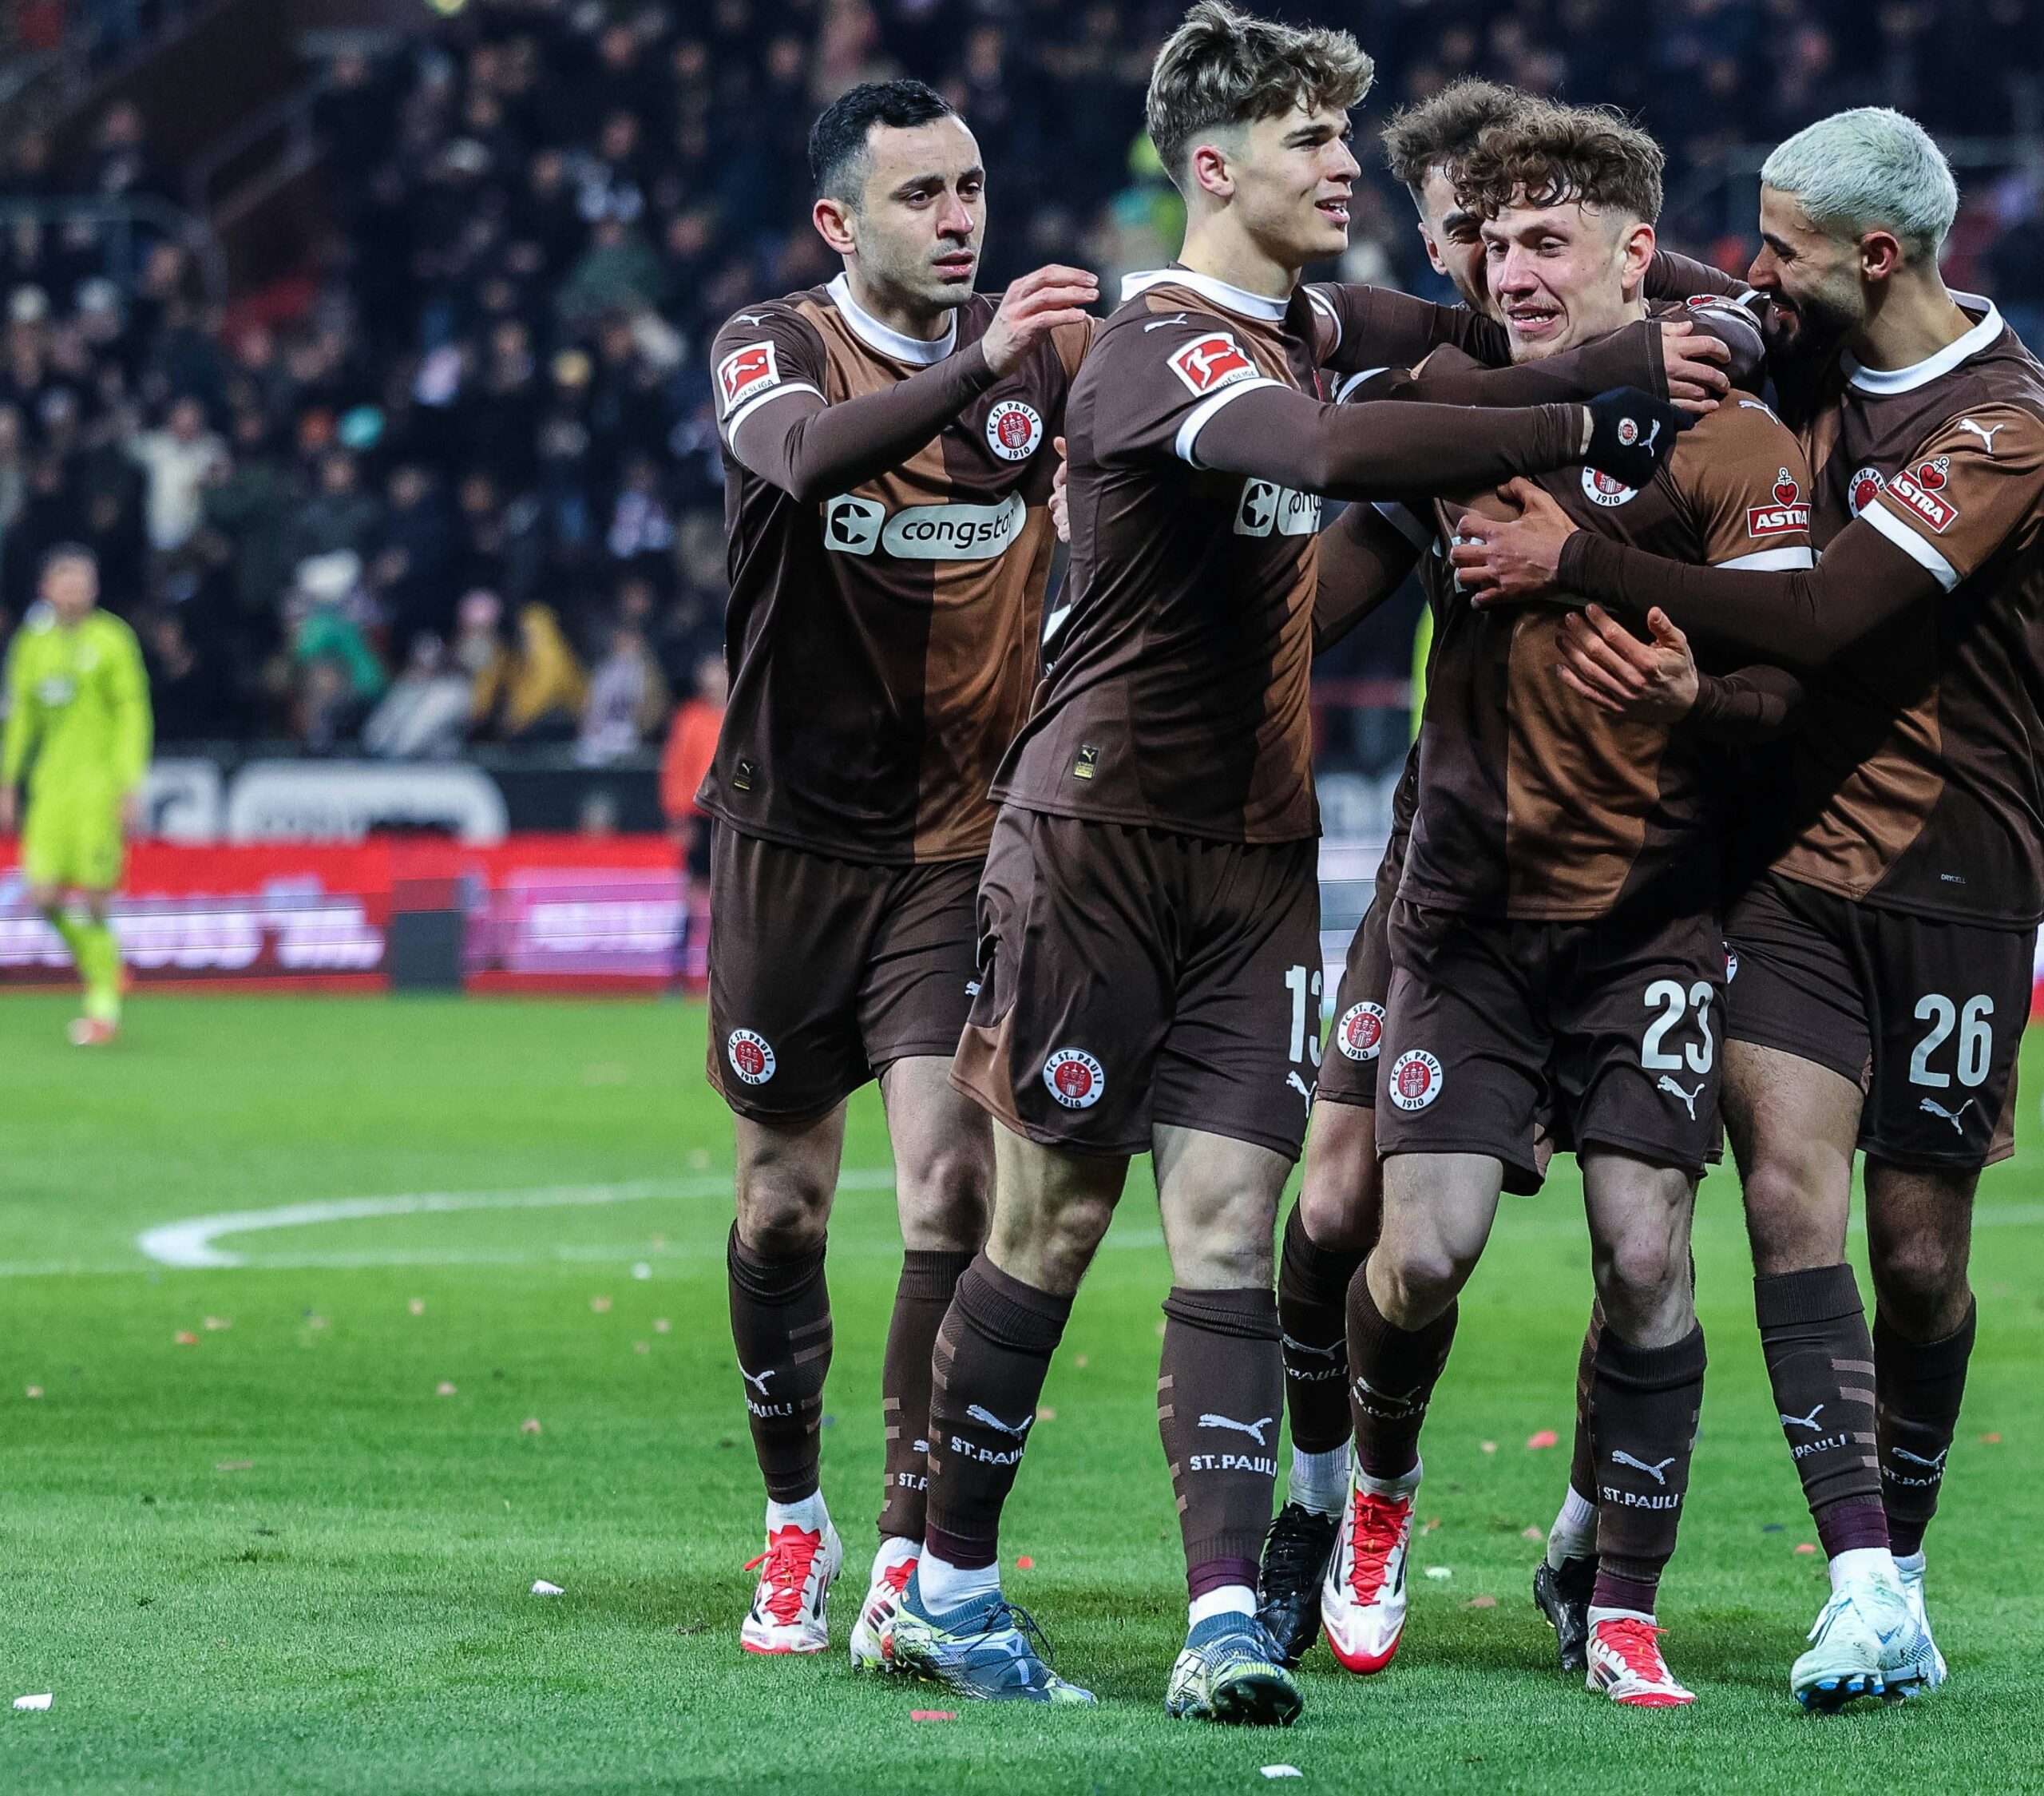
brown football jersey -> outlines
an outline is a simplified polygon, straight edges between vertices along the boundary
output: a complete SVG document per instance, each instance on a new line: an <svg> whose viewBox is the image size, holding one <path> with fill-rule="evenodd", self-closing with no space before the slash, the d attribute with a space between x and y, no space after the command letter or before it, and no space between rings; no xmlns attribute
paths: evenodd
<svg viewBox="0 0 2044 1796"><path fill-rule="evenodd" d="M928 343L892 331L858 306L844 278L738 313L719 331L711 353L727 471L726 513L732 591L727 625L731 700L699 803L742 833L858 862L887 864L975 859L984 853L993 819L988 783L1027 709L1038 672L1041 601L1055 541L1048 507L1068 387L1090 338L1090 326L1060 329L1001 379L987 375L961 389L965 404L911 451L832 490L799 496L786 477L780 434L790 418L886 391L980 342L997 307L997 297L976 296L960 310L948 338Z"/></svg>
<svg viewBox="0 0 2044 1796"><path fill-rule="evenodd" d="M1480 611L1459 594L1439 602L1420 745L1420 791L1400 895L1436 908L1530 921L1575 922L1599 918L1648 890L1668 893L1688 910L1713 901L1717 852L1709 827L1713 787L1704 747L1679 729L1614 716L1579 698L1555 675L1562 610L1546 606ZM1685 433L1652 484L1636 490L1583 467L1539 477L1539 482L1581 527L1678 561L1762 569L1809 567L1809 474L1796 436L1760 401L1737 393ZM1464 514L1507 515L1510 508L1487 493L1464 505L1437 502L1431 517L1405 521L1452 541Z"/></svg>
<svg viewBox="0 0 2044 1796"><path fill-rule="evenodd" d="M1867 370L1846 356L1821 390L1804 434L1816 476L1812 534L1820 549L1858 518L1934 576L1939 595L1876 626L1811 676L1793 742L1795 836L1775 866L1785 875L1841 895L1923 914L2028 925L2044 916L2044 803L2037 742L2044 695L2044 369L1984 299L1955 295L1977 324L1935 357L1901 371Z"/></svg>
<svg viewBox="0 0 2044 1796"><path fill-rule="evenodd" d="M1317 307L1301 291L1288 302L1250 295L1182 269L1130 280L1123 303L1101 328L1073 391L1067 426L1073 473L1070 613L1054 617L1046 645L1054 672L996 782L996 795L1030 810L1251 843L1297 840L1317 834L1307 702L1320 499L1268 481L1206 470L1194 458L1199 432L1221 407L1258 383L1313 394Z"/></svg>

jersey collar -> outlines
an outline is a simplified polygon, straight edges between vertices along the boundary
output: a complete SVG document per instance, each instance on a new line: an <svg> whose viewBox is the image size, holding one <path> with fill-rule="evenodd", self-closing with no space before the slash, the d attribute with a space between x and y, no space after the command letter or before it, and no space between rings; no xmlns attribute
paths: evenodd
<svg viewBox="0 0 2044 1796"><path fill-rule="evenodd" d="M829 283L826 290L853 334L869 347L889 359L919 366L932 365L949 355L956 347L958 322L954 311L945 335L932 342L910 337L886 327L858 305L852 294L848 277L842 272Z"/></svg>
<svg viewBox="0 0 2044 1796"><path fill-rule="evenodd" d="M2003 332L2003 320L1992 301L1983 296L1955 291L1951 297L1965 310L1982 309L1985 312L1979 323L1960 337L1924 360L1895 371L1864 368L1848 353L1842 355L1842 363L1852 387L1868 394L1885 396L1913 391L1950 373L1966 360L1988 348Z"/></svg>
<svg viewBox="0 0 2044 1796"><path fill-rule="evenodd" d="M1255 294L1207 276L1177 267L1125 275L1122 287L1122 303L1126 303L1155 286L1167 283L1186 287L1223 308L1243 316L1271 323L1282 323L1289 309L1290 300Z"/></svg>

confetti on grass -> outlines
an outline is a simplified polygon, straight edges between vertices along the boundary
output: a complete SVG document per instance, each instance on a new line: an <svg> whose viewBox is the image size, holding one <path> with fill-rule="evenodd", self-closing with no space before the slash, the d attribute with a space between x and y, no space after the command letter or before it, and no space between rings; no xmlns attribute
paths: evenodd
<svg viewBox="0 0 2044 1796"><path fill-rule="evenodd" d="M1987 1432L1981 1434L1979 1438L1982 1444L1994 1445L2002 1444L2003 1437L1999 1432Z"/></svg>
<svg viewBox="0 0 2044 1796"><path fill-rule="evenodd" d="M541 1596L548 1596L564 1594L564 1588L544 1579L534 1580L531 1588L531 1595Z"/></svg>
<svg viewBox="0 0 2044 1796"><path fill-rule="evenodd" d="M542 1431L541 1423L536 1418L528 1418L521 1424L521 1433L536 1435L540 1434Z"/></svg>
<svg viewBox="0 0 2044 1796"><path fill-rule="evenodd" d="M1032 1556L1024 1555L1018 1557L1016 1562L1016 1568L1021 1570L1031 1570L1035 1568L1036 1562Z"/></svg>
<svg viewBox="0 0 2044 1796"><path fill-rule="evenodd" d="M1805 1542L1797 1544L1792 1549L1796 1555L1814 1555L1817 1550L1816 1544Z"/></svg>
<svg viewBox="0 0 2044 1796"><path fill-rule="evenodd" d="M592 1297L589 1302L592 1313L603 1314L609 1312L612 1306L612 1299L606 1296Z"/></svg>
<svg viewBox="0 0 2044 1796"><path fill-rule="evenodd" d="M1301 1778L1305 1775L1299 1768L1286 1764L1273 1764L1262 1767L1262 1774L1266 1779Z"/></svg>
<svg viewBox="0 0 2044 1796"><path fill-rule="evenodd" d="M911 1711L910 1719L917 1723L953 1721L957 1719L957 1711L919 1709Z"/></svg>
<svg viewBox="0 0 2044 1796"><path fill-rule="evenodd" d="M13 1700L13 1707L18 1711L46 1711L51 1707L53 1698L52 1692L19 1695Z"/></svg>
<svg viewBox="0 0 2044 1796"><path fill-rule="evenodd" d="M458 1387L454 1382L443 1380L438 1382L436 1387L436 1395L442 1397L450 1397L458 1394Z"/></svg>
<svg viewBox="0 0 2044 1796"><path fill-rule="evenodd" d="M189 1330L179 1330L174 1337L175 1344L180 1346L197 1345L199 1338L197 1334Z"/></svg>
<svg viewBox="0 0 2044 1796"><path fill-rule="evenodd" d="M426 1307L423 1298L414 1298L409 1301L408 1307L410 1314L415 1317L422 1315Z"/></svg>
<svg viewBox="0 0 2044 1796"><path fill-rule="evenodd" d="M216 1462L216 1470L223 1473L239 1472L252 1469L255 1462L251 1458Z"/></svg>
<svg viewBox="0 0 2044 1796"><path fill-rule="evenodd" d="M1526 1444L1528 1450L1539 1450L1553 1448L1558 1445L1559 1437L1557 1433L1550 1428L1537 1431L1528 1437Z"/></svg>
<svg viewBox="0 0 2044 1796"><path fill-rule="evenodd" d="M671 1324L668 1318L656 1318L653 1325L656 1333L664 1334L671 1331Z"/></svg>
<svg viewBox="0 0 2044 1796"><path fill-rule="evenodd" d="M1425 1576L1429 1580L1444 1581L1451 1580L1453 1575L1451 1568L1445 1566L1428 1566L1425 1571Z"/></svg>
<svg viewBox="0 0 2044 1796"><path fill-rule="evenodd" d="M1546 1538L1545 1534L1538 1526L1530 1524L1521 1532L1521 1538L1533 1541L1542 1541Z"/></svg>
<svg viewBox="0 0 2044 1796"><path fill-rule="evenodd" d="M1486 1455L1494 1455L1498 1450L1498 1443L1494 1441L1486 1441L1480 1443L1480 1450Z"/></svg>
<svg viewBox="0 0 2044 1796"><path fill-rule="evenodd" d="M45 1394L43 1387L35 1385L30 1385L26 1387L25 1396L31 1399L41 1399Z"/></svg>
<svg viewBox="0 0 2044 1796"><path fill-rule="evenodd" d="M1480 1595L1471 1600L1464 1607L1472 1610L1484 1610L1494 1608L1497 1606L1497 1598L1490 1595Z"/></svg>

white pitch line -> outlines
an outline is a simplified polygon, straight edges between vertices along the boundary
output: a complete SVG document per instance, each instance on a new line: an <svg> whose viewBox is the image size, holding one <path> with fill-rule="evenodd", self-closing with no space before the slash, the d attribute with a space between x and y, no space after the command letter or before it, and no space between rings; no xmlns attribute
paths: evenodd
<svg viewBox="0 0 2044 1796"><path fill-rule="evenodd" d="M250 1264L248 1257L215 1246L219 1236L390 1216L481 1211L608 1205L658 1198L727 1196L733 1187L729 1174L697 1178L475 1192L433 1192L312 1200L261 1209L224 1212L183 1219L145 1230L136 1239L139 1251L160 1264L184 1269L239 1267ZM892 1188L895 1177L892 1168L850 1169L839 1176L839 1189L881 1190Z"/></svg>

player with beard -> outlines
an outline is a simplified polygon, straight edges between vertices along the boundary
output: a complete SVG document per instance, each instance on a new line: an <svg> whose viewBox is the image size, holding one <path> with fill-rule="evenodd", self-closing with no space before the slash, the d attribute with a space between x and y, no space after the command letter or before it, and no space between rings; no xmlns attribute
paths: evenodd
<svg viewBox="0 0 2044 1796"><path fill-rule="evenodd" d="M1942 1681L1924 1612L1923 1543L1955 1432L1975 1322L1967 1272L1972 1201L1982 1168L2010 1153L2016 1053L2029 1004L2033 937L2044 904L2044 800L2034 750L2044 671L2044 371L1987 300L1947 290L1937 262L1958 199L1945 160L1921 129L1896 113L1865 108L1824 119L1779 147L1763 168L1760 249L1750 278L1771 314L1777 367L1818 474L1812 525L1824 559L1812 573L1727 576L1678 568L1583 535L1542 502L1456 553L1464 577L1507 603L1559 586L1653 623L1654 653L1618 642L1610 618L1594 609L1570 633L1572 676L1621 712L1708 698L1689 671L1689 635L1790 658L1810 670L1788 770L1792 802L1772 865L1733 906L1727 932L1740 969L1729 1022L1726 1108L1755 1259L1757 1310L1778 1411L1832 1568L1833 1592L1790 1677L1794 1693L1814 1709ZM1871 1334L1844 1252L1855 1148L1864 1152L1867 1233L1877 1306Z"/></svg>
<svg viewBox="0 0 2044 1796"><path fill-rule="evenodd" d="M1710 811L1712 751L1695 732L1610 720L1551 684L1558 609L1491 617L1442 594L1420 750L1417 803L1398 898L1388 922L1392 971L1382 1035L1382 1219L1378 1240L1349 1292L1348 1338L1356 1455L1351 1493L1322 1596L1329 1643L1352 1671L1381 1671L1400 1642L1422 1422L1453 1338L1456 1297L1484 1247L1502 1189L1537 1186L1536 1127L1546 1107L1582 1163L1597 1289L1607 1322L1594 1353L1590 1438L1599 1506L1596 1589L1590 1612L1589 1687L1630 1707L1688 1703L1658 1647L1655 1590L1674 1545L1705 1370L1690 1284L1687 1238L1695 1183L1717 1140L1713 1008L1723 981ZM1457 191L1483 216L1488 287L1522 362L1535 363L1644 316L1663 159L1651 140L1608 113L1539 105L1487 132L1464 163ZM1739 397L1701 420L1649 482L1635 488L1581 468L1538 482L1588 528L1701 562L1766 566L1808 564L1802 454L1785 427L1757 400ZM1392 577L1401 530L1436 556L1496 499L1485 494L1469 505L1440 502L1426 525L1390 507L1363 519ZM1793 684L1756 668L1729 681L1741 708L1777 718ZM1758 335L1741 323L1749 369L1758 363Z"/></svg>
<svg viewBox="0 0 2044 1796"><path fill-rule="evenodd" d="M1353 937L1335 1006L1336 1025L1320 1065L1300 1194L1283 1231L1276 1290L1291 1439L1285 1501L1270 1525L1258 1571L1259 1616L1289 1664L1296 1664L1320 1631L1320 1591L1349 1487L1349 1419L1345 1335L1348 1288L1377 1236L1380 1186L1373 1115L1383 1009L1389 971L1384 926L1400 879L1418 766L1415 751L1394 795L1391 831L1370 907ZM1701 414L1726 391L1730 346L1706 327L1713 319L1749 353L1752 327L1710 307L1705 315L1629 327L1598 343L1523 366L1510 379L1537 374L1559 383L1553 391L1498 386L1495 376L1479 377L1451 394L1447 367L1364 370L1341 383L1343 399L1365 400L1400 395L1450 397L1478 404L1525 403L1629 381ZM1484 130L1522 114L1529 97L1497 83L1467 78L1393 117L1381 137L1389 170L1412 196L1421 240L1433 269L1452 282L1474 319L1493 320L1480 216L1456 197L1454 173ZM1331 581L1325 553L1316 620L1316 654L1361 619L1349 602L1363 587L1345 568ZM1693 291L1688 276L1658 252L1645 283L1650 298ZM1460 346L1485 361L1509 361L1511 347L1501 326L1467 333ZM1649 363L1644 373L1601 359L1643 351ZM1440 565L1429 557L1423 579Z"/></svg>
<svg viewBox="0 0 2044 1796"><path fill-rule="evenodd" d="M1375 297L1341 287L1315 299L1297 286L1303 266L1341 251L1356 164L1347 149L1348 109L1367 88L1371 65L1346 34L1275 26L1205 0L1159 54L1148 99L1151 133L1189 207L1180 265L1131 278L1074 385L1069 422L1074 595L1036 705L995 783L1003 806L981 892L981 981L953 1076L996 1120L996 1205L987 1249L961 1280L937 1342L926 1546L890 1632L896 1660L970 1695L1083 1699L1050 1672L999 1588L998 1524L1072 1300L1138 1152L1152 1151L1175 1286L1166 1302L1159 1422L1178 1498L1191 1608L1166 1703L1175 1716L1238 1722L1287 1722L1299 1709L1298 1689L1254 1615L1256 1557L1269 1521L1282 1383L1270 1263L1276 1201L1301 1136L1317 1049L1317 896L1308 696L1318 499L1491 483L1500 465L1565 466L1583 456L1646 481L1686 419L1643 393L1510 410L1404 402L1333 406L1313 396L1328 322L1337 367L1370 342Z"/></svg>
<svg viewBox="0 0 2044 1796"><path fill-rule="evenodd" d="M985 221L984 176L973 137L941 97L917 82L855 87L819 118L810 138L817 229L845 265L829 285L748 308L726 323L712 351L727 473L730 703L699 801L713 820L709 1076L735 1112L737 1213L727 1254L733 1334L766 1499L766 1546L741 1643L755 1653L812 1653L826 1645L826 1600L842 1552L819 1487L818 1426L833 1336L823 1259L850 1092L877 1076L886 1107L905 1254L881 1374L886 1473L879 1551L851 1650L855 1665L878 1666L875 1632L907 1577L921 1538L929 1373L934 1334L958 1277L983 1238L992 1164L988 1124L947 1082L973 977L973 898L993 815L986 784L1028 704L1051 542L1048 442L1090 335L1094 277L1071 268L1039 269L996 299L972 294Z"/></svg>

